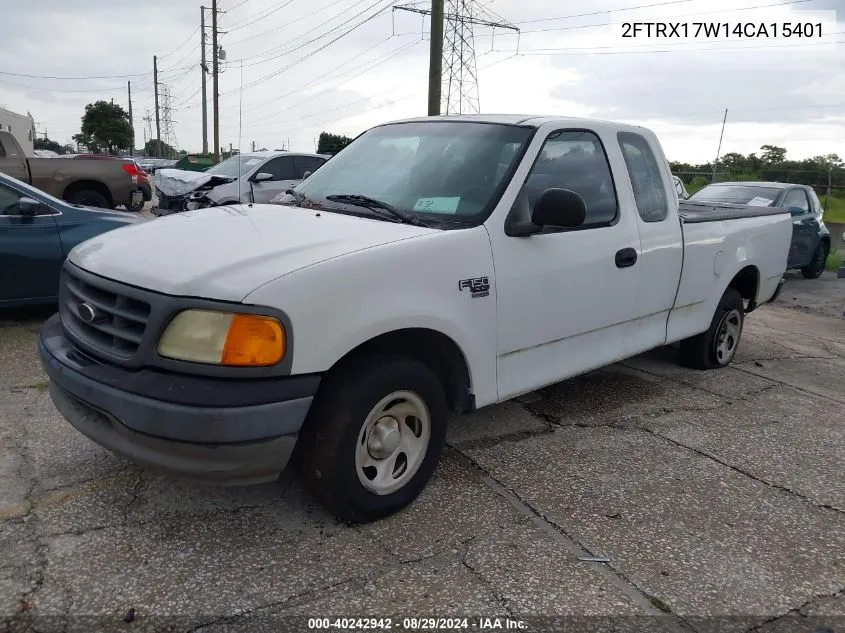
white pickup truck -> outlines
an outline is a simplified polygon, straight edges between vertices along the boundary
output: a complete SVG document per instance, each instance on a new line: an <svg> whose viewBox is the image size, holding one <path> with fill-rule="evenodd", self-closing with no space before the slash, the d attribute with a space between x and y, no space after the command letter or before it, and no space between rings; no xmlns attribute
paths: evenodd
<svg viewBox="0 0 845 633"><path fill-rule="evenodd" d="M498 115L494 117L435 117L385 124L369 130L283 198L281 205L241 205L191 211L96 237L71 251L63 273L59 313L42 326L38 345L57 409L81 432L112 451L159 470L209 481L246 483L276 479L295 450L309 489L337 516L353 523L384 517L411 503L430 479L443 449L449 411L470 412L663 345L680 342L680 361L702 370L726 366L736 353L746 313L773 298L786 266L793 226L786 209L679 202L668 164L654 134L644 128L592 120Z"/></svg>

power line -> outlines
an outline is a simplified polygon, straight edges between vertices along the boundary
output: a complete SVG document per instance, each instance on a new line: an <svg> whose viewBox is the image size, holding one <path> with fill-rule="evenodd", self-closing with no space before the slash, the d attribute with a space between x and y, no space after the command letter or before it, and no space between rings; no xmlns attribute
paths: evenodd
<svg viewBox="0 0 845 633"><path fill-rule="evenodd" d="M231 8L230 8L223 12L227 13L236 9L244 4L250 0L243 0Z"/></svg>
<svg viewBox="0 0 845 633"><path fill-rule="evenodd" d="M521 21L514 22L514 24L520 25L541 22L592 16L612 13L621 11L642 9L646 8L699 1L697 0L668 0L668 1L622 8L616 9L606 10L548 18L544 18Z"/></svg>
<svg viewBox="0 0 845 633"><path fill-rule="evenodd" d="M373 19L384 13L388 6L384 7L372 15L351 27L336 37L320 47L287 65L257 79L243 86L243 89L248 89L282 73L299 64L346 36ZM324 37L331 33L327 33L294 49L297 50ZM377 0L364 10L365 12L382 3L384 0ZM226 94L232 94L238 90L229 90Z"/></svg>
<svg viewBox="0 0 845 633"><path fill-rule="evenodd" d="M346 0L334 0L333 2L294 20L285 22L284 27L287 28L291 25L298 22L313 16ZM229 46L256 39L271 33L277 33L280 27L277 26L267 30L229 43ZM339 15L347 11L343 10Z"/></svg>
<svg viewBox="0 0 845 633"><path fill-rule="evenodd" d="M347 12L354 9L358 6L364 4L365 0L357 0L356 2L327 20L289 40L283 45L279 46L275 46L255 54L236 60L240 62L258 58L267 55L272 55L266 59L249 64L247 66L259 65L276 59L316 41L332 34L332 29L336 29L348 23L360 15L360 12L354 16L339 24L332 27L321 35L309 41L302 44L294 44L299 40L301 40L310 34L325 28L331 22Z"/></svg>
<svg viewBox="0 0 845 633"><path fill-rule="evenodd" d="M662 53L697 52L703 51L714 52L743 51L748 50L791 48L815 46L823 46L831 44L845 43L845 40L838 40L831 42L804 42L796 44L776 45L763 45L732 47L717 47L693 49L678 49L668 48L653 50L631 50L633 49L644 48L640 46L622 47L617 50L609 50L603 51L594 49L603 47L597 47L558 49L524 49L518 52L506 50L495 50L492 52L515 52L514 56L547 55L551 56L564 55L580 55L588 52L595 55L608 54L639 54ZM696 43L681 43L667 44L663 46L674 46L694 44L700 44ZM556 52L558 51L570 51L568 52Z"/></svg>
<svg viewBox="0 0 845 633"><path fill-rule="evenodd" d="M170 56L178 50L182 48L185 44L189 42L192 37L199 31L199 26L191 32L191 34L186 37L184 41L180 43L177 47L168 53L164 55L159 56L160 60Z"/></svg>
<svg viewBox="0 0 845 633"><path fill-rule="evenodd" d="M344 81L333 85L325 90L314 94L299 102L294 107L312 99L319 95L342 86L350 81L397 56L406 50L416 45L423 40L419 39L412 42L401 45L385 55L362 63L344 71ZM334 72L393 38L392 35L339 65L314 78L307 83L290 90L269 100L256 104L245 112L256 111L267 105L274 103L288 96L299 92L306 88L318 83ZM349 72L360 68L366 66L363 70L351 76L346 76Z"/></svg>
<svg viewBox="0 0 845 633"><path fill-rule="evenodd" d="M227 32L231 33L265 18L275 13L291 4L294 0L287 0L286 2L282 2L277 7L262 15L258 15L242 23L237 24L229 28Z"/></svg>
<svg viewBox="0 0 845 633"><path fill-rule="evenodd" d="M814 0L787 0L787 1L741 8L704 11L668 16L662 16L658 18L651 18L651 21L703 15L729 13L781 6L791 5L809 2ZM610 23L582 25L578 25L529 30L523 30L519 32L522 34L560 31L623 25L625 22L614 22ZM564 16L561 18L551 18L554 19L563 19L570 16ZM489 35L482 35L481 37L489 37Z"/></svg>

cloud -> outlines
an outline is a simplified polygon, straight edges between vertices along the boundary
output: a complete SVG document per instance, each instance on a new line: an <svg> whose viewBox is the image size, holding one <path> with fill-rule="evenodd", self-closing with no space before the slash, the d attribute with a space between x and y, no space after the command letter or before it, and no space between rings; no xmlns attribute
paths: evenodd
<svg viewBox="0 0 845 633"><path fill-rule="evenodd" d="M634 10L643 0L499 1L485 4L521 28L520 36L483 28L474 29L481 110L606 118L647 125L659 133L670 158L692 161L713 159L725 107L730 111L722 151L754 151L766 142L786 146L793 157L840 152L845 141L843 44L845 11L842 0L817 0L765 8L778 0L689 0ZM389 1L322 0L280 8L278 0L220 0L220 42L228 57L220 77L221 145L244 143L275 148L289 139L293 149L312 150L314 137L324 130L353 136L382 121L426 114L428 61L428 18L392 9ZM62 76L134 75L104 79L52 80L0 75L0 102L14 111L32 111L41 127L64 142L77 130L84 105L99 98L114 99L126 108L126 81L131 81L138 146L147 133L146 114L154 115L152 56L159 55L160 81L169 89L175 136L179 144L195 151L201 148L199 44L199 0L145 0L142 8L106 0L42 0L4 5L0 31L0 54L5 72ZM741 41L622 39L622 21L735 22L785 21L835 8L837 22L824 18L830 51L808 41L745 40ZM211 80L207 88L211 121Z"/></svg>

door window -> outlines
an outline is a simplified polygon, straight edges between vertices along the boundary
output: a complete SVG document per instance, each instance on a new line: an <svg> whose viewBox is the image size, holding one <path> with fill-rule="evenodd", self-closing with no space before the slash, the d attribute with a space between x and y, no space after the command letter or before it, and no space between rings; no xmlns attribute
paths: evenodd
<svg viewBox="0 0 845 633"><path fill-rule="evenodd" d="M303 179L306 172L315 172L318 168L324 164L325 160L317 157L299 156L295 158L296 175L296 179Z"/></svg>
<svg viewBox="0 0 845 633"><path fill-rule="evenodd" d="M295 173L293 156L284 156L275 158L271 160L259 169L258 173L269 173L273 175L273 180L279 181L284 180L292 180L296 178Z"/></svg>
<svg viewBox="0 0 845 633"><path fill-rule="evenodd" d="M617 135L632 186L638 212L643 222L659 222L665 220L668 216L668 201L660 167L646 139L638 134L627 132L621 132Z"/></svg>
<svg viewBox="0 0 845 633"><path fill-rule="evenodd" d="M4 186L0 185L0 215L18 215L18 202L21 196L20 194Z"/></svg>
<svg viewBox="0 0 845 633"><path fill-rule="evenodd" d="M556 131L549 135L525 182L525 189L531 211L542 193L549 188L561 188L576 192L583 198L586 206L586 218L581 228L595 228L613 223L618 215L616 192L606 154L599 138L592 132L579 130L575 131Z"/></svg>
<svg viewBox="0 0 845 633"><path fill-rule="evenodd" d="M802 214L809 212L809 202L805 192L800 189L792 189L786 196L781 206L791 210L791 208L797 208L801 209Z"/></svg>

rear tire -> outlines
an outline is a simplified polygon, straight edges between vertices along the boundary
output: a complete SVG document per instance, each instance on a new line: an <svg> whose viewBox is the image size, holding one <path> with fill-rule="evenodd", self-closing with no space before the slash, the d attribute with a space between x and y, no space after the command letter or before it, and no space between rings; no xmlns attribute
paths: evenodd
<svg viewBox="0 0 845 633"><path fill-rule="evenodd" d="M828 248L825 242L820 241L815 250L812 258L809 264L803 268L801 270L803 276L808 279L815 279L821 276L824 270L828 252Z"/></svg>
<svg viewBox="0 0 845 633"><path fill-rule="evenodd" d="M680 350L680 362L685 366L702 370L716 369L726 366L731 362L738 347L744 323L744 306L742 296L733 288L728 288L719 302L708 330L701 334L681 341Z"/></svg>
<svg viewBox="0 0 845 633"><path fill-rule="evenodd" d="M86 206L102 208L110 208L110 205L106 197L100 193L94 190L81 190L71 194L67 200L72 203Z"/></svg>
<svg viewBox="0 0 845 633"><path fill-rule="evenodd" d="M299 439L300 465L307 486L313 495L331 512L344 521L355 523L370 521L391 515L411 503L425 487L435 470L444 447L447 422L447 404L443 387L434 373L423 363L413 358L388 354L375 354L360 357L330 374L322 385Z"/></svg>

